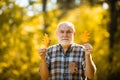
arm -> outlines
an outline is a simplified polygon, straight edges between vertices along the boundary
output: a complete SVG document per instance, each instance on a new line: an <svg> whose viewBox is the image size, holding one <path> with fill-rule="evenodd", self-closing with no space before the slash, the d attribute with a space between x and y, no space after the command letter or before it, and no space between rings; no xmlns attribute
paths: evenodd
<svg viewBox="0 0 120 80"><path fill-rule="evenodd" d="M96 67L92 59L92 56L91 55L87 55L85 56L86 60L86 64L85 62L86 66L85 74L89 79L93 79L96 72Z"/></svg>
<svg viewBox="0 0 120 80"><path fill-rule="evenodd" d="M89 79L93 79L96 72L96 67L92 59L92 58L91 54L90 54L93 48L92 47L90 44L86 44L84 45L85 47L85 56L86 62L85 63L86 67L85 74Z"/></svg>
<svg viewBox="0 0 120 80"><path fill-rule="evenodd" d="M40 49L40 51L39 51L41 59L39 71L40 71L40 75L42 80L48 80L49 78L49 72L46 61L45 57L46 49Z"/></svg>

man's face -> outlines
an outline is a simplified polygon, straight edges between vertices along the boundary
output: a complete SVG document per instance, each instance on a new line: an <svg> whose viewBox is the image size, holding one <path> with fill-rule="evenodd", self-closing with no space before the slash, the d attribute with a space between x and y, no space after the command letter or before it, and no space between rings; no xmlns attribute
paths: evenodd
<svg viewBox="0 0 120 80"><path fill-rule="evenodd" d="M74 32L72 27L68 26L60 26L59 28L58 26L57 32L58 40L61 45L71 45L69 44L73 43L74 36Z"/></svg>

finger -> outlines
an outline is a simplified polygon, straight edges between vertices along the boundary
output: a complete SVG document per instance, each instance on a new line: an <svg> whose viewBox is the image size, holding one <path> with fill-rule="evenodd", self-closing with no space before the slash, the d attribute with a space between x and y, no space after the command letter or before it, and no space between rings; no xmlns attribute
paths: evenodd
<svg viewBox="0 0 120 80"><path fill-rule="evenodd" d="M90 45L86 45L88 44L84 45L86 49L92 49L94 48Z"/></svg>
<svg viewBox="0 0 120 80"><path fill-rule="evenodd" d="M46 48L40 48L39 51L46 51Z"/></svg>
<svg viewBox="0 0 120 80"><path fill-rule="evenodd" d="M39 48L39 54L42 55L45 53L46 53L46 49L45 48L41 48L40 50Z"/></svg>

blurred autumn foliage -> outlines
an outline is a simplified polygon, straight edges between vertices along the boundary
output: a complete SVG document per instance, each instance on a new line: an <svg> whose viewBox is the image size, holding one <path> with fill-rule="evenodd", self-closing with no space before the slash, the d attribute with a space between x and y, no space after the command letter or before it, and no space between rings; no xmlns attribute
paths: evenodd
<svg viewBox="0 0 120 80"><path fill-rule="evenodd" d="M34 6L34 4L38 4L38 3L42 4L44 5L43 10L44 11L35 12L33 16L28 15L28 11L27 11L26 7L22 7L18 6L15 2L15 0L1 0L0 3L0 80L40 80L40 76L38 71L40 62L40 59L38 51L39 48L45 46L43 47L47 47L49 46L57 43L56 32L55 30L58 23L62 21L68 21L72 22L75 26L76 30L75 42L81 44L88 42L92 44L94 49L92 54L93 58L94 61L97 67L97 73L95 77L95 80L120 80L120 69L119 71L120 65L120 54L119 56L120 50L120 24L117 25L117 29L114 38L114 46L111 48L109 48L110 43L109 39L111 36L109 29L110 16L109 9L105 10L100 4L93 5L93 3L88 4L87 0L86 1L86 2L83 0L81 1L82 5L76 5L70 6L72 0L71 0L66 4L63 5L61 1L65 1L63 0L58 0L59 4L57 4L59 8L51 9L47 11L45 5L46 7L45 1L44 4L42 2L42 0L38 0L39 1L35 3L31 2L28 6ZM119 23L120 19L118 16L117 23ZM68 6L64 8L63 6L67 5L69 2ZM49 3L52 0L48 0ZM112 56L111 54L112 51Z"/></svg>

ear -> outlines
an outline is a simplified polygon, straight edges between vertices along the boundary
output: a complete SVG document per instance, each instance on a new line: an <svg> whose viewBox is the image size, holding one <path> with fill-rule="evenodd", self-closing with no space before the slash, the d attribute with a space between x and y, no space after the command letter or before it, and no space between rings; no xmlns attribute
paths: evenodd
<svg viewBox="0 0 120 80"><path fill-rule="evenodd" d="M76 32L74 32L74 37L76 34Z"/></svg>

